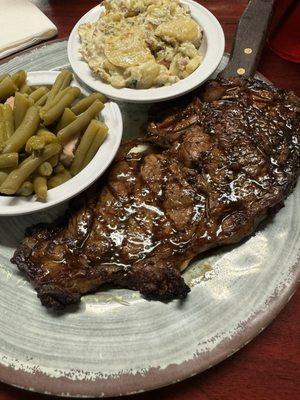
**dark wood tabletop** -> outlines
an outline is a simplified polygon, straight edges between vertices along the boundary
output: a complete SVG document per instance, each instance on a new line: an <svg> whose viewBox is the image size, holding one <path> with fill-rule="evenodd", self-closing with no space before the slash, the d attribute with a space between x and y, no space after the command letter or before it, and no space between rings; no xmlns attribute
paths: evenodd
<svg viewBox="0 0 300 400"><path fill-rule="evenodd" d="M300 292L298 291L269 327L250 343L233 356L207 371L178 384L151 392L128 397L131 400L181 400L185 399L194 400L287 400L299 398L300 372ZM98 0L32 0L58 27L58 39L68 36L72 28L79 18L91 8L98 4ZM266 45L264 49L258 70L277 86L293 89L300 97L300 65L283 60L273 53ZM225 32L226 40L226 51L230 51L237 23L247 3L247 0L198 0L201 4L208 8L219 20ZM52 397L23 391L0 383L0 400L33 400L56 399Z"/></svg>

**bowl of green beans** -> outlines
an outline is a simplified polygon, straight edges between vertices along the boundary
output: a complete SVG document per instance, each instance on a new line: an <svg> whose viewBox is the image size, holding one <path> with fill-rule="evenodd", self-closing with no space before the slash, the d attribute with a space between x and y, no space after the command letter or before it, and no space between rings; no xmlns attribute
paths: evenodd
<svg viewBox="0 0 300 400"><path fill-rule="evenodd" d="M121 113L117 104L106 100L102 93L88 93L74 78L70 70L26 72L22 70L11 74L0 75L0 216L7 216L31 213L51 207L72 198L84 190L103 174L113 159L121 142L123 126Z"/></svg>

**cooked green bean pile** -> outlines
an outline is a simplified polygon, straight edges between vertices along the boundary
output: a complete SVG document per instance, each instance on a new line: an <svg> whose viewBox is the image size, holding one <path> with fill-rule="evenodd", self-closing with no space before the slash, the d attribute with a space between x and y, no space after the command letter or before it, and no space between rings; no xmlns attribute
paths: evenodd
<svg viewBox="0 0 300 400"><path fill-rule="evenodd" d="M58 186L70 179L81 171L94 157L107 135L108 129L104 123L100 122L97 118L104 106L105 98L101 93L94 93L87 97L83 97L79 88L70 86L73 77L71 72L64 70L58 75L52 87L42 86L30 86L26 83L27 77L25 71L21 70L12 75L6 74L0 75L0 194L28 196L35 194L38 200L45 201L47 197L47 190Z"/></svg>

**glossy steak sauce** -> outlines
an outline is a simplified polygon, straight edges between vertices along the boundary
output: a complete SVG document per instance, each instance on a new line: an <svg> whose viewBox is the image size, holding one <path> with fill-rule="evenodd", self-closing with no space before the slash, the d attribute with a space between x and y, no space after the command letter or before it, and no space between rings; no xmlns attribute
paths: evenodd
<svg viewBox="0 0 300 400"><path fill-rule="evenodd" d="M153 110L145 140L155 145L157 149L142 153L127 154L114 163L104 181L99 181L76 202L76 209L72 208L67 218L52 225L32 228L12 259L27 275L34 285L43 304L50 307L59 308L78 300L83 293L93 291L106 282L138 290L147 297L166 300L185 297L189 290L180 275L180 270L184 269L195 256L209 248L239 241L253 232L258 223L271 211L281 206L285 197L290 193L296 182L299 170L300 150L299 102L292 93L276 89L256 80L244 80L236 78L231 80L219 80L208 83L200 94L189 96Z"/></svg>

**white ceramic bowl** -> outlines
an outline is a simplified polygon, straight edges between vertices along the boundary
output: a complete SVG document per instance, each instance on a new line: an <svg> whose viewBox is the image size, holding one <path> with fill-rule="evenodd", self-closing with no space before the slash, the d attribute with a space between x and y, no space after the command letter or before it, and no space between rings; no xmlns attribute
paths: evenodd
<svg viewBox="0 0 300 400"><path fill-rule="evenodd" d="M37 201L35 195L27 197L17 196L0 196L0 215L3 216L26 214L46 209L63 202L73 197L81 192L89 186L99 177L103 174L113 159L119 147L122 136L123 125L122 122L122 116L118 105L113 102L107 102L101 113L101 119L105 122L109 129L109 133L106 139L99 149L93 160L77 175L65 183L55 188L48 191L47 201L43 202ZM28 73L28 85L49 85L53 84L59 72L55 71L39 71ZM74 79L71 86L77 86L81 88L83 94L88 94Z"/></svg>
<svg viewBox="0 0 300 400"><path fill-rule="evenodd" d="M143 89L115 88L109 84L105 83L93 75L87 63L81 57L79 52L80 42L78 31L79 25L88 22L95 22L104 10L103 6L99 5L92 9L81 18L74 27L69 38L68 45L68 57L73 70L79 79L89 87L96 91L103 93L108 97L117 100L129 102L157 102L177 97L192 90L203 83L217 68L223 56L225 43L224 34L221 26L213 14L204 7L191 0L182 0L181 2L189 6L193 18L203 28L204 36L200 50L204 57L202 64L190 75L186 78L172 85L158 88Z"/></svg>

